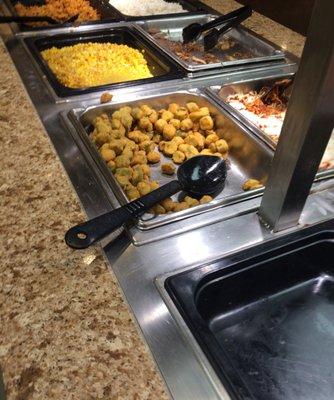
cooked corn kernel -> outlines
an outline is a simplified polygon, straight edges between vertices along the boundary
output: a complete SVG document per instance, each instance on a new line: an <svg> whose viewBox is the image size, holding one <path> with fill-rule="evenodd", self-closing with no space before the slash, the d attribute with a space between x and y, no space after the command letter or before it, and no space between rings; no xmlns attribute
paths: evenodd
<svg viewBox="0 0 334 400"><path fill-rule="evenodd" d="M79 88L96 86L139 79L152 77L145 58L141 52L126 45L120 45L112 43L81 43L71 46L67 46L60 48L53 47L41 52L44 59L61 84L70 88Z"/></svg>

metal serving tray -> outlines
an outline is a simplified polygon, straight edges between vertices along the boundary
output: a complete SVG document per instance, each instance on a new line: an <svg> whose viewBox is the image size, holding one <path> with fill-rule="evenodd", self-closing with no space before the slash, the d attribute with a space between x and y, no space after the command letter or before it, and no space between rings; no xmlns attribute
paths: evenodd
<svg viewBox="0 0 334 400"><path fill-rule="evenodd" d="M273 155L272 151L257 138L250 135L242 125L230 119L228 113L216 104L200 89L181 90L176 92L166 91L166 94L149 97L144 93L128 96L128 101L118 101L111 104L92 107L86 109L78 108L62 114L63 119L70 122L79 136L79 140L83 142L90 155L88 160L98 176L103 175L115 194L121 205L129 202L126 196L89 137L93 119L105 112L109 114L125 105L132 107L147 104L156 109L167 107L169 103L174 102L181 104L191 101L197 102L201 106L207 106L215 120L216 131L221 133L229 144L229 159L230 167L224 189L212 202L176 213L154 216L150 214L146 214L139 219L137 227L144 230L152 228L199 214L261 195L263 190L259 189L248 192L242 190L243 183L250 178L258 179L265 184ZM175 178L161 174L160 169L160 164L151 166L152 179L156 180L162 185ZM170 161L161 154L161 162Z"/></svg>
<svg viewBox="0 0 334 400"><path fill-rule="evenodd" d="M183 73L176 63L158 49L154 44L150 43L147 39L131 26L120 26L118 27L101 29L87 32L71 32L59 34L56 29L52 35L41 35L24 38L23 40L42 73L46 78L57 95L62 98L70 96L80 95L99 91L120 88L148 83L154 83L182 77ZM153 78L140 79L129 81L77 89L69 88L61 84L49 67L47 63L41 56L41 51L54 46L59 47L67 46L79 43L92 42L108 42L125 44L143 51L145 51L145 57L153 75Z"/></svg>
<svg viewBox="0 0 334 400"><path fill-rule="evenodd" d="M103 22L119 20L119 15L115 11L108 7L105 0L89 0L90 5L99 12L101 16L101 20L80 22L79 26L95 24L99 24L102 20ZM74 22L74 23L44 26L42 27L33 27L23 23L18 23L17 25L20 31L24 32L29 31L36 31L48 29L54 29L58 27L65 27L78 26L78 22ZM41 5L45 2L42 0L20 0L14 1L8 0L4 0L8 10L12 16L17 16L18 14L13 6L19 2L26 5Z"/></svg>
<svg viewBox="0 0 334 400"><path fill-rule="evenodd" d="M175 2L181 4L185 12L180 13L162 14L151 15L133 16L127 15L122 13L116 8L110 4L109 4L108 0L104 0L105 6L110 8L112 11L118 15L120 20L133 21L137 21L145 19L146 20L152 20L157 19L162 17L167 19L170 21L177 17L186 15L207 14L220 14L220 13L202 2L198 0L165 0L168 2Z"/></svg>
<svg viewBox="0 0 334 400"><path fill-rule="evenodd" d="M183 60L151 34L150 31L160 31L167 35L165 36L173 41L182 41L182 29L192 23L198 23L202 24L208 22L217 17L213 15L203 15L201 16L185 16L171 19L165 18L161 18L157 20L137 22L137 27L158 46L168 54L184 68L188 71L192 73L205 70L213 70L219 68L223 68L241 66L248 68L256 63L270 63L285 62L285 54L276 46L255 35L254 33L243 27L239 27L228 32L224 37L232 39L236 44L235 49L228 50L224 52L220 51L215 48L210 52L220 58L220 62L208 64L200 64L193 62ZM244 51L252 54L251 58L235 60L227 60L223 58L237 51ZM200 53L195 55L200 57Z"/></svg>
<svg viewBox="0 0 334 400"><path fill-rule="evenodd" d="M260 138L275 151L277 143L266 134L250 120L232 106L226 101L228 96L237 93L245 94L251 91L258 91L265 86L272 86L276 82L285 78L289 78L293 79L294 73L282 75L277 75L270 78L262 79L264 78L257 78L248 80L238 81L232 84L225 84L221 86L212 86L206 89L205 91L235 118L246 126L249 130ZM319 171L316 176L316 180L328 178L334 176L334 167L329 169Z"/></svg>
<svg viewBox="0 0 334 400"><path fill-rule="evenodd" d="M207 360L215 370L232 399L284 400L307 399L332 399L334 384L331 374L333 366L332 337L331 323L333 314L333 267L332 258L334 242L334 224L332 220L302 234L294 234L287 238L240 251L211 264L207 263L194 269L163 276L156 282L168 306L199 357L202 351Z"/></svg>

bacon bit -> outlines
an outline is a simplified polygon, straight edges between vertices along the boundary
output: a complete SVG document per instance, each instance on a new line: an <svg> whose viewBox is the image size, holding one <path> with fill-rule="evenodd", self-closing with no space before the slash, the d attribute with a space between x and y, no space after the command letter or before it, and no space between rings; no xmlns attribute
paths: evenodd
<svg viewBox="0 0 334 400"><path fill-rule="evenodd" d="M330 162L326 161L324 161L323 163L322 161L319 167L319 169L324 170L324 169L328 169L333 166L332 165Z"/></svg>
<svg viewBox="0 0 334 400"><path fill-rule="evenodd" d="M193 55L191 59L195 62L196 62L200 64L204 64L204 65L208 63L204 60L194 56Z"/></svg>

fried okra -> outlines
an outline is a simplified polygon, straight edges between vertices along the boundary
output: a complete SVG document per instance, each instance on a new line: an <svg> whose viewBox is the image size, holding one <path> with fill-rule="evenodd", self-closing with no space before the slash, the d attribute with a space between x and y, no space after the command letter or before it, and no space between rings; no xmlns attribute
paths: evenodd
<svg viewBox="0 0 334 400"><path fill-rule="evenodd" d="M151 192L151 186L149 182L142 181L137 184L137 188L141 196L143 196Z"/></svg>
<svg viewBox="0 0 334 400"><path fill-rule="evenodd" d="M103 113L94 119L93 124L94 129L90 136L105 161L126 194L129 200L133 200L158 188L160 183L151 179L151 164L158 164L161 160L161 153L171 158L171 163L161 163L160 167L163 174L171 175L175 173L177 165L181 164L186 160L199 154L214 155L226 158L228 154L228 143L219 137L215 131L215 124L208 107L201 107L195 102L189 102L185 104L171 103L161 110L155 109L146 104L136 107L121 107L110 115ZM199 201L190 197L186 196L182 202L176 202L169 198L154 207L152 211L157 214L180 211L212 200L211 196L203 196ZM254 180L250 180L244 184L244 190L261 187L261 182Z"/></svg>
<svg viewBox="0 0 334 400"><path fill-rule="evenodd" d="M166 212L170 212L174 211L175 207L177 203L175 202L170 198L165 198L161 203L162 207L163 206L166 211Z"/></svg>
<svg viewBox="0 0 334 400"><path fill-rule="evenodd" d="M176 150L178 151L174 152L172 158L174 163L177 164L182 164L185 160L186 156L185 155L182 151Z"/></svg>
<svg viewBox="0 0 334 400"><path fill-rule="evenodd" d="M161 169L162 173L169 175L173 175L175 173L175 169L176 169L174 165L171 163L165 163L161 165Z"/></svg>
<svg viewBox="0 0 334 400"><path fill-rule="evenodd" d="M198 105L196 104L198 103L192 102L188 102L186 105L187 108L190 113L193 112L198 111L200 109Z"/></svg>
<svg viewBox="0 0 334 400"><path fill-rule="evenodd" d="M107 162L108 162L115 159L116 155L114 151L109 148L101 148L100 152L103 159Z"/></svg>
<svg viewBox="0 0 334 400"><path fill-rule="evenodd" d="M155 151L152 151L147 154L147 161L151 164L155 164L159 162L160 160L160 155L159 153Z"/></svg>
<svg viewBox="0 0 334 400"><path fill-rule="evenodd" d="M178 150L178 144L172 141L170 142L165 142L165 143L162 149L163 154L164 154L169 157L172 157L174 153Z"/></svg>
<svg viewBox="0 0 334 400"><path fill-rule="evenodd" d="M165 209L162 205L158 204L156 204L156 205L152 207L152 209L153 213L158 215L162 214L166 214L166 210Z"/></svg>
<svg viewBox="0 0 334 400"><path fill-rule="evenodd" d="M131 158L128 157L124 155L120 155L115 158L115 163L117 168L125 167L129 167L131 163Z"/></svg>
<svg viewBox="0 0 334 400"><path fill-rule="evenodd" d="M203 116L199 121L200 129L205 130L209 130L213 129L214 125L214 123L211 117L212 116Z"/></svg>
<svg viewBox="0 0 334 400"><path fill-rule="evenodd" d="M150 181L150 183L151 191L155 190L159 188L159 183L156 181Z"/></svg>
<svg viewBox="0 0 334 400"><path fill-rule="evenodd" d="M193 198L189 196L185 196L184 201L185 202L187 203L189 207L193 207L199 205L199 201L198 200Z"/></svg>
<svg viewBox="0 0 334 400"><path fill-rule="evenodd" d="M189 207L188 203L184 201L185 202L176 203L175 207L174 208L174 212L177 212L182 211L188 209Z"/></svg>
<svg viewBox="0 0 334 400"><path fill-rule="evenodd" d="M174 114L177 112L180 107L177 103L171 103L170 105L169 103L168 110L168 111Z"/></svg>
<svg viewBox="0 0 334 400"><path fill-rule="evenodd" d="M130 201L135 200L141 196L141 195L137 188L131 185L125 189L125 192L127 196Z"/></svg>
<svg viewBox="0 0 334 400"><path fill-rule="evenodd" d="M216 147L218 152L222 154L226 153L227 152L229 148L227 142L223 139L219 139L219 140L215 142Z"/></svg>
<svg viewBox="0 0 334 400"><path fill-rule="evenodd" d="M199 200L200 204L205 204L213 200L213 198L212 197L208 195L204 195L200 200L200 202Z"/></svg>
<svg viewBox="0 0 334 400"><path fill-rule="evenodd" d="M164 127L162 133L164 139L168 141L172 140L175 137L176 133L176 128L171 124L167 123Z"/></svg>
<svg viewBox="0 0 334 400"><path fill-rule="evenodd" d="M179 144L178 150L184 153L187 159L189 159L199 154L199 152L193 145L185 144L181 144L180 146Z"/></svg>
<svg viewBox="0 0 334 400"><path fill-rule="evenodd" d="M243 184L242 189L245 191L253 190L255 189L262 188L263 186L260 181L259 181L255 179L249 179Z"/></svg>

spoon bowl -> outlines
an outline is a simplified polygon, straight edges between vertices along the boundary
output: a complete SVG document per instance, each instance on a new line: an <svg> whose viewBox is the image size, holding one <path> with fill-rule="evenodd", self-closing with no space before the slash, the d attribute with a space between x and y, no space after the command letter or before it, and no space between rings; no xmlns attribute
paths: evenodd
<svg viewBox="0 0 334 400"><path fill-rule="evenodd" d="M183 190L194 197L213 194L219 192L224 186L227 173L227 166L225 160L222 159L216 156L197 156L188 160L179 167L177 174L178 180L181 185Z"/></svg>

